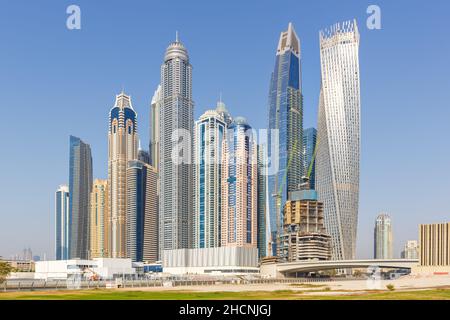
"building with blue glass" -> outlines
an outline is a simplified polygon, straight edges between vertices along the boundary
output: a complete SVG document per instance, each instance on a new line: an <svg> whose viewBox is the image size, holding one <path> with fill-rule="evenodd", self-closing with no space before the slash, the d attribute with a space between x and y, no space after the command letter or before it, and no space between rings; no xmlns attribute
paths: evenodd
<svg viewBox="0 0 450 320"><path fill-rule="evenodd" d="M221 182L222 168L222 145L226 134L227 124L223 116L216 110L208 110L196 121L194 131L194 202L193 233L194 240L192 245L196 248L203 248L216 247L220 246L221 240L221 228L222 186ZM225 108L224 104L220 104L220 111L228 114Z"/></svg>
<svg viewBox="0 0 450 320"><path fill-rule="evenodd" d="M70 222L69 209L69 189L67 185L60 185L55 194L55 254L56 260L65 260L69 258L69 243L70 227L69 220Z"/></svg>
<svg viewBox="0 0 450 320"><path fill-rule="evenodd" d="M309 179L310 188L315 190L315 153L317 134L317 130L312 127L304 130L303 133L303 147L304 173Z"/></svg>
<svg viewBox="0 0 450 320"><path fill-rule="evenodd" d="M90 145L85 143L79 138L70 135L69 187L69 223L70 227L69 246L69 258L87 259L89 255L89 226L90 204L90 195L92 188L93 177L92 170L92 159Z"/></svg>
<svg viewBox="0 0 450 320"><path fill-rule="evenodd" d="M293 25L289 23L287 31L281 33L276 54L275 67L271 79L269 97L269 123L268 156L272 167L277 167L274 163L278 163L278 170L269 173L268 180L268 189L271 241L271 252L267 255L276 255L276 245L284 223L282 214L284 204L288 198L288 193L298 189L303 172L303 159L302 151L303 147L302 128L303 114L301 84L301 68L300 41L295 32Z"/></svg>
<svg viewBox="0 0 450 320"><path fill-rule="evenodd" d="M126 184L126 194L127 198L126 207L126 256L133 261L144 261L148 263L155 263L158 259L158 206L157 185L157 176L156 169L144 162L137 160L129 161L126 175L127 179Z"/></svg>

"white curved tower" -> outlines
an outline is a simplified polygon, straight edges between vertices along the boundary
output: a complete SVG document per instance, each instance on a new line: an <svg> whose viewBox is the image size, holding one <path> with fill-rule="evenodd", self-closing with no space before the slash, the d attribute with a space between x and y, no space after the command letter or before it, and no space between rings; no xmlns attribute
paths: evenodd
<svg viewBox="0 0 450 320"><path fill-rule="evenodd" d="M333 259L355 259L359 194L360 128L360 82L358 53L359 49L359 34L356 21L347 21L320 32L321 86L319 105L317 146L316 171L316 188L320 199L324 204L324 215L327 232L332 236Z"/></svg>

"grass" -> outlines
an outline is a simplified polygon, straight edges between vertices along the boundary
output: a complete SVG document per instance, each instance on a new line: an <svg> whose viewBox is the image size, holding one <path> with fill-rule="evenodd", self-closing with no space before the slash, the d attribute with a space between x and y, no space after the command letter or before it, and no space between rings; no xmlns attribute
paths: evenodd
<svg viewBox="0 0 450 320"><path fill-rule="evenodd" d="M314 295L314 292L323 291L319 290L307 291L311 293L306 295L302 292L294 290L260 291L218 292L167 291L134 291L98 289L100 290L61 291L31 292L0 292L0 300L92 300L265 300L280 299L293 300L297 299L332 300L450 300L450 289L437 289L409 291L378 291L361 293L355 292L345 295L337 293L332 295Z"/></svg>

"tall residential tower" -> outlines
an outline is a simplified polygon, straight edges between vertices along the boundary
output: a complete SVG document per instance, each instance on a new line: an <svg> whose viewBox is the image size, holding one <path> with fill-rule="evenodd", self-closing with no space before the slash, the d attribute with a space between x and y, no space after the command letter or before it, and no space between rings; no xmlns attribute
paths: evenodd
<svg viewBox="0 0 450 320"><path fill-rule="evenodd" d="M192 162L192 133L194 125L193 112L194 104L192 98L192 69L187 50L179 40L177 35L176 40L170 44L165 53L164 62L161 67L161 87L159 121L160 130L159 165L160 194L159 203L159 230L160 250L187 248L192 246L193 187Z"/></svg>
<svg viewBox="0 0 450 320"><path fill-rule="evenodd" d="M332 237L333 260L347 260L355 258L359 197L360 126L360 85L359 62L359 32L355 21L349 21L341 24L337 24L320 33L321 87L319 101L316 166L316 188L319 198L324 204L324 214L326 230Z"/></svg>
<svg viewBox="0 0 450 320"><path fill-rule="evenodd" d="M393 244L392 223L391 219L389 215L385 213L382 213L377 216L375 224L374 233L374 259L393 259Z"/></svg>
<svg viewBox="0 0 450 320"><path fill-rule="evenodd" d="M113 258L126 258L126 173L128 161L137 159L138 151L137 115L132 106L130 97L123 92L116 96L115 104L109 113L108 156L108 173L109 195L109 213L111 217L111 221L109 233L110 239L109 238L110 256Z"/></svg>
<svg viewBox="0 0 450 320"><path fill-rule="evenodd" d="M69 245L69 259L77 258L84 259L88 259L89 243L89 235L90 195L92 187L92 159L90 145L85 143L79 138L70 135L70 152L69 185L70 238Z"/></svg>
<svg viewBox="0 0 450 320"><path fill-rule="evenodd" d="M67 185L60 185L55 194L55 256L56 260L65 260L69 259L69 245L70 225L69 202L69 189Z"/></svg>
<svg viewBox="0 0 450 320"><path fill-rule="evenodd" d="M302 150L303 145L302 134L302 119L303 119L301 81L301 64L300 41L291 23L289 23L287 31L281 33L276 54L275 67L271 79L269 97L269 131L268 156L272 164L279 159L278 171L268 177L268 187L271 240L272 246L272 255L276 254L276 243L282 230L283 222L282 212L289 193L298 189L303 172ZM278 134L273 134L273 130L278 130Z"/></svg>

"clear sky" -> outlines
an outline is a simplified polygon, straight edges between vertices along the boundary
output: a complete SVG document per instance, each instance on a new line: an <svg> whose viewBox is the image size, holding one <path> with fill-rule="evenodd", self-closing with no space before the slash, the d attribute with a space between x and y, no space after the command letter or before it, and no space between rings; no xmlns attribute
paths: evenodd
<svg viewBox="0 0 450 320"><path fill-rule="evenodd" d="M108 113L122 87L132 98L133 105L138 114L139 132L143 146L148 145L149 103L160 79L160 69L165 49L179 31L181 40L188 49L193 67L193 93L196 117L216 104L220 93L233 116L242 115L256 128L266 127L269 80L274 64L279 35L292 21L301 41L305 128L316 124L320 77L318 31L333 23L356 18L361 32L360 60L361 82L362 141L358 249L358 257L372 257L374 219L379 212L387 211L393 219L396 256L405 240L418 238L418 223L450 221L450 29L448 21L450 6L449 1L298 1L230 1L136 1L43 0L39 1L1 0L0 21L0 90L1 94L0 213L0 255L7 257L29 246L37 254L54 258L54 193L59 184L68 183L69 134L79 136L92 147L95 178L107 178L107 125ZM368 4L378 4L381 9L381 30L369 30L366 26ZM81 7L81 30L68 30L66 9L72 3Z"/></svg>

